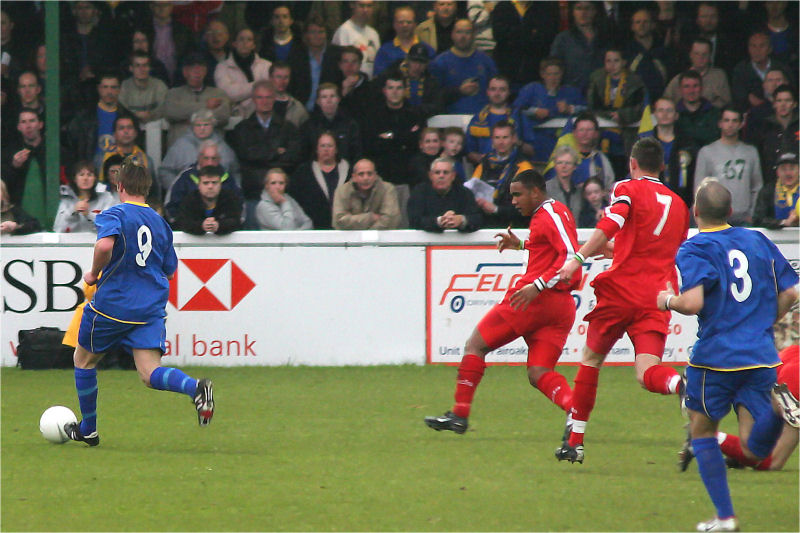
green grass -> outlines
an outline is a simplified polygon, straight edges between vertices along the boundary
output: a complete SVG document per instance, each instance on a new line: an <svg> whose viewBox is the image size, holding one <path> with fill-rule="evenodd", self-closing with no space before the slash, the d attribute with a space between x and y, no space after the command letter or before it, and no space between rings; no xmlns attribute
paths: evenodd
<svg viewBox="0 0 800 533"><path fill-rule="evenodd" d="M1 529L5 531L687 531L714 513L693 463L686 473L678 473L674 463L684 435L676 399L646 393L636 385L632 368L611 367L603 369L597 405L588 429L586 464L558 463L552 455L562 433L563 415L527 383L523 367L490 367L477 394L468 431L464 436L430 431L422 424L423 415L438 414L451 407L455 367L382 366L339 368L191 368L188 372L215 380L216 417L209 428L198 428L192 404L187 397L144 389L134 372L101 370L99 418L101 445L94 449L75 443L54 446L40 437L37 425L41 412L50 405L63 404L78 412L71 371L2 370L2 480ZM782 472L728 471L732 494L742 526L748 531L798 531L798 461L796 453ZM576 368L564 367L571 382ZM733 430L732 416L722 429Z"/></svg>

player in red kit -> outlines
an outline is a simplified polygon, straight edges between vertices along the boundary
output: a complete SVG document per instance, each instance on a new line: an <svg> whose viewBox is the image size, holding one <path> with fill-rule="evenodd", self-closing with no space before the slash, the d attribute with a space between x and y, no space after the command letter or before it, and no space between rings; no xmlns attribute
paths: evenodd
<svg viewBox="0 0 800 533"><path fill-rule="evenodd" d="M574 321L575 305L571 292L580 283L580 272L575 272L566 283L561 282L557 272L567 258L573 256L577 247L577 236L574 217L565 205L547 197L545 179L535 170L525 170L514 177L510 184L512 203L524 216L531 216L529 239L523 243L508 227L507 233L499 233L498 250L528 250L529 255L526 273L507 291L502 301L497 304L481 319L465 345L465 353L458 370L454 408L441 416L425 417L425 424L438 431L447 430L462 434L467 430L469 414L475 391L483 376L486 365L485 358L488 353L522 336L528 346L528 380L556 405L565 410L569 409L571 393L566 378L554 369Z"/></svg>
<svg viewBox="0 0 800 533"><path fill-rule="evenodd" d="M742 448L740 436L717 432L717 439L722 452L727 458L726 462L732 467L740 467L749 466L757 470L781 470L798 445L800 438L800 432L796 425L785 422L780 436L769 456L762 460L746 455ZM783 395L783 402L779 403L779 411L789 406L793 407L794 414L791 418L798 424L798 398L800 398L800 370L799 361L800 347L796 344L783 349L779 354L782 363L777 369L777 387L775 395L779 396ZM679 453L679 466L681 471L685 471L694 457L690 437L685 443L683 448Z"/></svg>
<svg viewBox="0 0 800 533"><path fill-rule="evenodd" d="M680 244L688 237L689 213L684 201L657 178L663 167L663 149L655 138L643 138L632 147L629 165L631 178L615 183L610 203L591 236L575 255L567 260L559 271L562 280L570 282L587 257L600 253L614 253L611 268L597 276L593 282L597 305L585 318L589 323L582 361L576 374L571 407L567 421L568 432L555 456L560 460L583 463L584 453L583 439L587 422L595 402L600 367L611 348L624 333L628 334L634 346L636 376L639 383L649 391L664 394L682 394L684 388L682 378L675 369L661 364L671 314L656 307L657 295L669 282L677 288L675 257Z"/></svg>

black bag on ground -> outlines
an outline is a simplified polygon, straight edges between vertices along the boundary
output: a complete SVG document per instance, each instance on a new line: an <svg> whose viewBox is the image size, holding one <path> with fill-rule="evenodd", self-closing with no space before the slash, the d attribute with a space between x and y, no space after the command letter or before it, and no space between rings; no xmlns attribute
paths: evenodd
<svg viewBox="0 0 800 533"><path fill-rule="evenodd" d="M74 348L62 344L65 332L55 327L41 327L31 330L22 330L18 331L17 365L24 369L64 369L73 367L73 358Z"/></svg>

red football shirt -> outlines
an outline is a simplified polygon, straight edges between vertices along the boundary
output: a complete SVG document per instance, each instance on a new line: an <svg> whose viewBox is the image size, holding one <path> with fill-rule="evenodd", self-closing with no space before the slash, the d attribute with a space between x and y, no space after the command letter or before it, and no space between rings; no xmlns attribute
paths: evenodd
<svg viewBox="0 0 800 533"><path fill-rule="evenodd" d="M610 206L605 209L605 216L597 223L597 228L602 230L608 239L615 239L613 260L610 268L596 277L592 284L599 298L610 299L625 307L656 308L656 299L658 292L666 288L667 281L671 281L674 291L678 290L675 256L680 245L687 237L689 222L688 209L683 200L658 179L645 176L639 179L630 179L617 182L613 189Z"/></svg>
<svg viewBox="0 0 800 533"><path fill-rule="evenodd" d="M542 290L571 291L579 286L582 270L577 271L569 283L560 283L556 273L568 258L572 257L578 249L575 219L569 210L564 204L548 198L531 216L529 239L525 243L525 248L529 254L526 272L506 293L504 300L506 303L512 294L529 283L534 283Z"/></svg>

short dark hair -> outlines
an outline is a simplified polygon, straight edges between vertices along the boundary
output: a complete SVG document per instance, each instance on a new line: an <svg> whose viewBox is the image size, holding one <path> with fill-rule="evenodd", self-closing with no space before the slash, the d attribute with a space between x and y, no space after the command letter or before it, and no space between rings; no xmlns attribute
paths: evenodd
<svg viewBox="0 0 800 533"><path fill-rule="evenodd" d="M96 78L96 85L99 86L104 79L113 79L117 80L117 82L121 84L122 78L120 74L113 70L108 70L98 74Z"/></svg>
<svg viewBox="0 0 800 533"><path fill-rule="evenodd" d="M577 127L577 124L582 121L588 121L592 122L597 130L599 130L599 123L594 113L587 111L581 111L575 118L573 124L574 127Z"/></svg>
<svg viewBox="0 0 800 533"><path fill-rule="evenodd" d="M553 56L549 56L544 58L540 61L539 66L540 71L544 70L550 66L556 66L560 68L563 73L564 69L564 61L559 57Z"/></svg>
<svg viewBox="0 0 800 533"><path fill-rule="evenodd" d="M690 48L695 44L704 44L710 47L708 48L712 50L713 50L713 43L708 39L704 37L696 37L691 41Z"/></svg>
<svg viewBox="0 0 800 533"><path fill-rule="evenodd" d="M211 176L215 176L221 178L225 173L224 169L219 165L208 165L199 169L197 176L200 178Z"/></svg>
<svg viewBox="0 0 800 533"><path fill-rule="evenodd" d="M78 189L75 178L80 171L85 169L91 172L95 177L95 187L99 179L97 175L96 168L92 161L85 159L81 159L74 162L70 168L70 172L67 177L69 187L74 191L76 195L80 192ZM92 187L90 191L90 200L94 200L97 196L96 188Z"/></svg>
<svg viewBox="0 0 800 533"><path fill-rule="evenodd" d="M706 178L700 184L697 190L695 198L695 203L698 215L708 222L725 222L731 210L731 205L732 199L730 191L715 178Z"/></svg>
<svg viewBox="0 0 800 533"><path fill-rule="evenodd" d="M348 53L350 54L354 54L358 57L360 62L363 62L364 56L362 51L358 48L354 46L344 46L340 51L339 58Z"/></svg>
<svg viewBox="0 0 800 533"><path fill-rule="evenodd" d="M16 114L17 118L17 123L19 123L20 118L23 113L30 113L35 115L39 121L43 122L43 118L35 109L29 108L20 108Z"/></svg>
<svg viewBox="0 0 800 533"><path fill-rule="evenodd" d="M535 188L541 191L546 191L546 182L543 176L535 170L531 169L527 169L520 172L512 178L511 183L517 182L522 184L527 190L531 190Z"/></svg>
<svg viewBox="0 0 800 533"><path fill-rule="evenodd" d="M795 102L797 101L797 97L794 89L791 85L787 84L780 84L773 92L773 100L780 92L789 92L792 96L792 97Z"/></svg>
<svg viewBox="0 0 800 533"><path fill-rule="evenodd" d="M444 129L443 132L442 137L445 138L449 135L459 135L463 139L465 139L466 135L463 129L457 126L451 126Z"/></svg>
<svg viewBox="0 0 800 533"><path fill-rule="evenodd" d="M702 86L702 78L701 74L696 71L689 69L679 74L679 84L683 82L684 79L694 79L700 82Z"/></svg>
<svg viewBox="0 0 800 533"><path fill-rule="evenodd" d="M511 128L512 134L516 134L516 127L513 121L506 119L502 119L496 123L491 126L490 129L491 134L494 134L495 130L501 128Z"/></svg>
<svg viewBox="0 0 800 533"><path fill-rule="evenodd" d="M137 132L137 134L141 132L140 126L138 120L138 119L135 115L128 113L118 113L114 120L112 124L112 132L116 131L117 124L121 120L131 120L133 125Z"/></svg>
<svg viewBox="0 0 800 533"><path fill-rule="evenodd" d="M134 50L130 52L128 59L129 59L129 65L132 65L135 58L143 59L147 59L152 66L152 60L150 54L141 50Z"/></svg>
<svg viewBox="0 0 800 533"><path fill-rule="evenodd" d="M511 83L510 79L506 76L502 74L497 74L493 76L487 81L491 82L493 80L498 80L506 82L506 83L510 88L511 84ZM488 82L487 85L488 87Z"/></svg>
<svg viewBox="0 0 800 533"><path fill-rule="evenodd" d="M660 142L654 137L646 137L637 141L632 148L630 157L636 160L639 166L643 171L657 174L661 169L664 163L663 156L664 152Z"/></svg>
<svg viewBox="0 0 800 533"><path fill-rule="evenodd" d="M152 178L149 171L144 165L137 161L136 157L131 155L125 158L121 166L118 182L122 185L126 192L134 196L147 196L150 190L152 183Z"/></svg>
<svg viewBox="0 0 800 533"><path fill-rule="evenodd" d="M737 106L733 104L727 104L721 108L719 116L721 119L725 112L729 112L736 113L739 117L740 120L743 120L744 115L741 109Z"/></svg>
<svg viewBox="0 0 800 533"><path fill-rule="evenodd" d="M386 83L389 81L394 81L405 82L405 78L404 78L403 74L399 68L392 68L387 71L384 76L382 87L386 87Z"/></svg>
<svg viewBox="0 0 800 533"><path fill-rule="evenodd" d="M309 31L310 26L316 26L323 29L327 32L327 28L325 24L324 20L319 13L311 13L306 20L305 24L303 26L303 34Z"/></svg>
<svg viewBox="0 0 800 533"><path fill-rule="evenodd" d="M276 69L287 69L291 72L291 66L287 62L279 60L275 60L269 67L269 71L270 77Z"/></svg>
<svg viewBox="0 0 800 533"><path fill-rule="evenodd" d="M109 174L109 170L111 166L118 165L122 165L125 159L125 157L118 153L112 153L103 161L102 168L102 175L107 178Z"/></svg>

